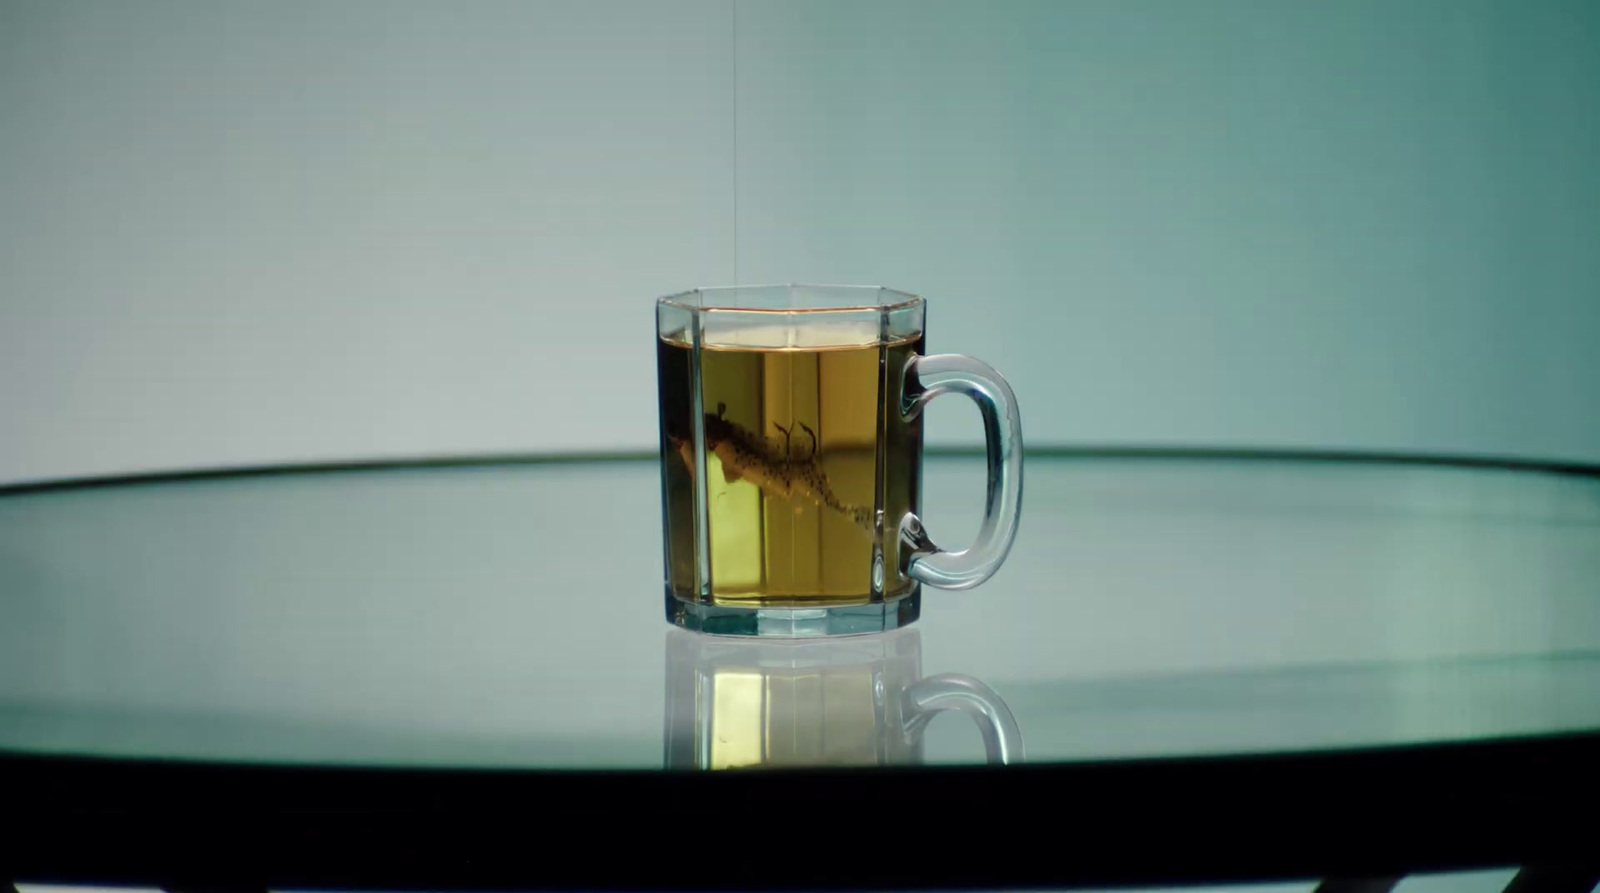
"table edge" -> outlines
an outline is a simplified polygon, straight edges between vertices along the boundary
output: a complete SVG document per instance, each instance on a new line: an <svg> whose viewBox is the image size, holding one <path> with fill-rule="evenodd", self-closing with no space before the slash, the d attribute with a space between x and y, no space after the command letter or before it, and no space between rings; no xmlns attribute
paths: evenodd
<svg viewBox="0 0 1600 893"><path fill-rule="evenodd" d="M132 882L188 882L381 889L529 887L576 890L743 889L993 889L1242 882L1389 875L1540 864L1596 864L1593 822L1581 818L1600 794L1600 730L1546 736L1373 747L1341 751L1152 758L1004 767L968 766L703 772L283 767L0 754L0 790L9 790L13 877ZM831 844L772 871L783 848L721 838L711 831L734 817L764 816L798 827L835 827L842 807L868 819L850 827L908 829L904 837ZM591 859L597 835L628 857Z"/></svg>
<svg viewBox="0 0 1600 893"><path fill-rule="evenodd" d="M654 461L660 455L654 451L619 450L546 453L492 453L315 461L160 470L0 483L0 497L46 492L230 479L422 469L560 465ZM1388 465L1492 470L1600 478L1600 462L1487 455L1371 450L1295 448L1238 448L1092 445L1065 447L1027 447L1024 459L1286 462L1318 464ZM923 454L931 458L983 456L982 447L928 447Z"/></svg>

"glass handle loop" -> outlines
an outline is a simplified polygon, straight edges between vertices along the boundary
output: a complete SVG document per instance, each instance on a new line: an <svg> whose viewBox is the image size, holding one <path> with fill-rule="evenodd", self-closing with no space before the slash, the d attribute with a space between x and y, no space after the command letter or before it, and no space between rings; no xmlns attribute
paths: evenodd
<svg viewBox="0 0 1600 893"><path fill-rule="evenodd" d="M915 419L930 401L948 391L967 395L978 406L984 422L987 448L988 475L984 519L974 542L965 550L948 552L935 544L917 514L908 511L898 527L902 543L902 572L907 576L934 587L958 590L971 589L991 577L1003 562L1014 540L1021 508L1023 459L1020 415L1011 387L992 366L964 355L942 354L912 357L905 366L901 413L908 420Z"/></svg>

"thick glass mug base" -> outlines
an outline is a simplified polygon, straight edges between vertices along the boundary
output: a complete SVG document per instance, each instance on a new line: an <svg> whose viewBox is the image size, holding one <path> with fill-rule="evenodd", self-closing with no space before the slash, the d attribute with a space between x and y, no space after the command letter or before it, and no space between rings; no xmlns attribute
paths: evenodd
<svg viewBox="0 0 1600 893"><path fill-rule="evenodd" d="M920 613L920 584L893 600L861 605L818 607L765 607L723 606L684 601L675 596L670 586L664 588L666 616L670 623L692 631L716 635L776 637L788 638L869 634L903 627L915 621Z"/></svg>

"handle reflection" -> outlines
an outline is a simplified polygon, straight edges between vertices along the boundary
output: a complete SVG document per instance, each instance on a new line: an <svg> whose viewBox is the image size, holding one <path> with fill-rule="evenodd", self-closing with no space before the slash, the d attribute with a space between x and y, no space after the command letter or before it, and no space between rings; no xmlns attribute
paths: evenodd
<svg viewBox="0 0 1600 893"><path fill-rule="evenodd" d="M923 733L934 714L955 709L973 716L982 734L985 758L990 763L1019 763L1023 758L1022 736L1011 711L996 693L981 681L955 673L921 679L919 632L912 627L879 635L798 641L712 637L676 629L668 630L664 754L666 767L709 769L774 767L901 765L923 761Z"/></svg>

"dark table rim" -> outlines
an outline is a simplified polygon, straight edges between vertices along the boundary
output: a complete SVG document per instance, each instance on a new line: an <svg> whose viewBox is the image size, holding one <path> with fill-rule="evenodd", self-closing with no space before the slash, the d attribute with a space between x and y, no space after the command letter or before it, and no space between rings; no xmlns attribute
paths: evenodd
<svg viewBox="0 0 1600 893"><path fill-rule="evenodd" d="M1593 804L1600 795L1600 730L1540 736L1315 752L1138 759L1009 766L733 771L566 771L276 766L0 753L0 789L10 793L0 866L19 879L256 889L294 886L380 889L557 888L569 890L1024 889L1368 877L1526 865L1565 865L1587 871L1600 864ZM823 829L812 836L782 829Z"/></svg>

